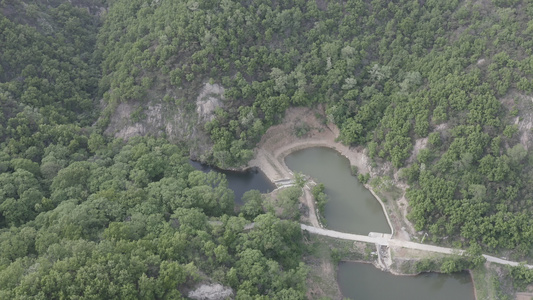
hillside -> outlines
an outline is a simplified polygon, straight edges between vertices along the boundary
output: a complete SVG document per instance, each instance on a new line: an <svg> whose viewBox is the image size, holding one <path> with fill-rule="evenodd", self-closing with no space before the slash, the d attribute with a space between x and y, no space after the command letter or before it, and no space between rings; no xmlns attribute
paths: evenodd
<svg viewBox="0 0 533 300"><path fill-rule="evenodd" d="M336 123L341 129L340 139L346 144L367 146L369 155L378 165L390 161L402 179L411 186L407 196L411 208L410 217L417 230L427 230L435 241L450 235L466 245L475 243L489 249L515 249L518 255L530 255L533 227L530 220L531 196L530 168L533 118L530 22L533 6L527 1L489 1L474 3L467 1L427 1L423 3L410 1L315 1L258 1L246 2L224 1L217 5L213 1L167 2L117 1L111 8L99 35L98 49L104 53L103 78L100 83L107 104L106 115L123 103L143 103L138 110L148 115L138 123L150 123L150 108L157 104L175 112L194 114L202 86L209 82L225 88L224 99L219 99L213 119L195 126L198 131L206 130L214 146L199 154L202 159L223 167L244 165L251 157L251 150L263 132L278 121L288 106L313 106L321 103L327 105L327 119ZM118 27L126 29L126 34L116 35ZM413 154L415 143L417 155L408 160Z"/></svg>
<svg viewBox="0 0 533 300"><path fill-rule="evenodd" d="M100 115L100 87L102 53L98 51L97 36L102 24L101 14L106 12L106 5L97 1L75 1L71 4L52 1L45 3L2 1L0 7L0 204L0 299L57 299L68 298L89 299L180 299L185 296L213 292L240 297L267 294L275 298L304 299L306 270L301 264L301 232L298 224L290 220L281 220L271 214L264 214L260 197L244 208L240 216L235 212L233 191L229 190L224 176L214 173L205 174L192 168L187 159L188 149L162 139L134 138L127 142L106 137L93 125ZM244 225L256 221L255 229L244 231Z"/></svg>
<svg viewBox="0 0 533 300"><path fill-rule="evenodd" d="M260 198L253 198L240 216L223 178L192 171L185 158L192 157L223 168L243 167L254 157L253 149L267 129L281 121L287 108L300 106L325 109L325 117L315 116L323 122L334 122L340 130L340 141L346 145L363 147L375 168L382 168L397 184L407 185L408 219L434 243L506 254L518 261L533 258L533 131L533 2L528 0L434 1L299 0L195 1L135 0L5 1L0 2L0 239L0 298L21 299L26 297L57 298L73 295L112 298L175 298L186 294L200 283L220 283L244 298L262 294L274 298L305 298L305 269L301 265L301 234L294 220L282 220L265 211ZM513 276L531 283L533 274L520 269ZM257 226L245 233L244 224L255 219ZM303 123L293 134L304 135L308 129ZM257 282L266 273L273 276Z"/></svg>

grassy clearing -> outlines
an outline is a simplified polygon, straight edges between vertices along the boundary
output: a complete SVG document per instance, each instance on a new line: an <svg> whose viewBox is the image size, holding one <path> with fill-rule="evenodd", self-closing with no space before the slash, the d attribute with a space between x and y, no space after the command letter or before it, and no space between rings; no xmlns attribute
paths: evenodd
<svg viewBox="0 0 533 300"><path fill-rule="evenodd" d="M503 276L501 267L490 263L485 263L485 264L471 270L471 274L474 284L477 300L509 300L514 299L510 281L504 279L509 276Z"/></svg>

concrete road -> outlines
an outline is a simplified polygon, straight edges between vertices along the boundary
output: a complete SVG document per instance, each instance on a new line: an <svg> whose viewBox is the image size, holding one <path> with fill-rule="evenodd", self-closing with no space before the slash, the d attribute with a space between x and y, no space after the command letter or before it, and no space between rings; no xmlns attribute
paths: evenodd
<svg viewBox="0 0 533 300"><path fill-rule="evenodd" d="M357 241L382 245L396 247L400 247L424 251L441 253L446 254L453 254L460 255L464 253L464 250L442 247L399 240L387 238L390 235L384 235L387 237L378 236L374 237L340 232L336 231L318 228L309 225L301 224L301 229L314 234L353 241ZM517 266L521 263L483 254L483 255L489 262L513 266ZM533 269L533 265L526 265L529 269Z"/></svg>

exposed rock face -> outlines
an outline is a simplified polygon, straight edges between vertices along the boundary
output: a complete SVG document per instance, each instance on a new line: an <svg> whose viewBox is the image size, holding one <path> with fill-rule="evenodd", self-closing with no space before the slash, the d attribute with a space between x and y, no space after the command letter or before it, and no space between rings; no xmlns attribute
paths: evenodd
<svg viewBox="0 0 533 300"><path fill-rule="evenodd" d="M105 133L119 138L128 139L134 136L150 135L159 136L164 133L171 139L180 140L190 135L195 120L191 116L183 117L186 115L182 110L167 103L149 103L145 108L141 109L144 116L137 118L133 117L139 109L139 105L127 102L119 104L112 117L109 125Z"/></svg>
<svg viewBox="0 0 533 300"><path fill-rule="evenodd" d="M411 156L408 158L407 163L409 164L414 162L417 156L420 151L421 150L427 147L428 138L427 137L425 138L421 138L416 140L415 143Z"/></svg>
<svg viewBox="0 0 533 300"><path fill-rule="evenodd" d="M201 121L211 121L214 117L214 113L215 109L222 106L222 102L223 98L224 88L218 84L214 84L206 83L203 89L199 95L196 102L197 108L197 113Z"/></svg>
<svg viewBox="0 0 533 300"><path fill-rule="evenodd" d="M233 299L233 291L230 287L225 287L219 284L215 284L207 285L205 284L200 286L195 290L190 292L188 296L189 298L197 300L216 300Z"/></svg>
<svg viewBox="0 0 533 300"><path fill-rule="evenodd" d="M500 99L503 105L510 111L516 110L514 123L517 127L518 131L513 137L510 142L506 147L511 148L514 144L519 143L527 150L533 146L533 97L515 91L511 91L507 96Z"/></svg>
<svg viewBox="0 0 533 300"><path fill-rule="evenodd" d="M185 104L176 104L176 101L151 100L147 103L125 102L119 104L110 119L110 122L105 132L107 134L119 138L128 139L135 136L141 136L148 135L157 137L164 136L173 141L181 141L186 142L191 150L191 156L197 158L211 150L212 143L207 133L203 132L205 123L213 119L215 110L223 105L223 99L224 88L217 84L205 83L195 101L185 99ZM196 109L192 108L186 102L194 102Z"/></svg>

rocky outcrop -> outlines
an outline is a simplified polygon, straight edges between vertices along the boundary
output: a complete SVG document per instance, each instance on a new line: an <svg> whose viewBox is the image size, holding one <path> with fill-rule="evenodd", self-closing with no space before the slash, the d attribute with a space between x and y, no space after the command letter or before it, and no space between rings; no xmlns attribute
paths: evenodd
<svg viewBox="0 0 533 300"><path fill-rule="evenodd" d="M208 135L204 130L205 123L213 119L216 109L223 106L223 99L224 88L217 84L205 83L195 100L184 101L193 102L195 107L190 107L192 103L186 104L174 99L156 99L152 99L145 103L141 103L132 101L120 103L111 115L109 124L104 133L118 138L127 139L136 136L143 136L148 135L158 137L165 137L170 140L185 142L191 150L191 157L197 158L211 150L212 142Z"/></svg>
<svg viewBox="0 0 533 300"><path fill-rule="evenodd" d="M200 121L211 121L214 117L214 113L217 108L222 106L222 102L223 98L224 88L218 84L214 84L206 83L203 88L198 97L196 103L197 110L196 111L199 117Z"/></svg>
<svg viewBox="0 0 533 300"><path fill-rule="evenodd" d="M199 300L216 300L233 299L234 294L232 289L228 287L225 287L220 284L212 284L210 285L204 284L189 292L188 297L192 299Z"/></svg>

